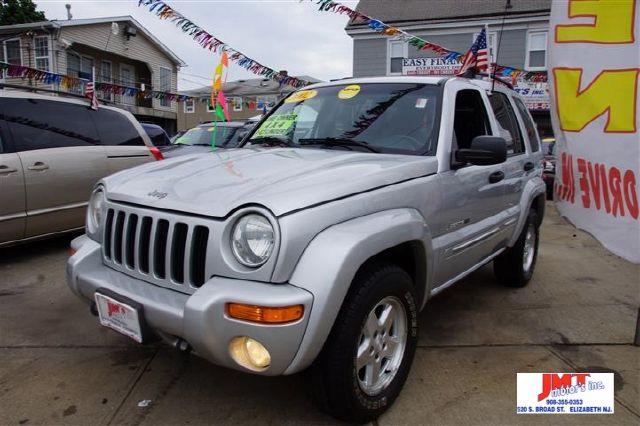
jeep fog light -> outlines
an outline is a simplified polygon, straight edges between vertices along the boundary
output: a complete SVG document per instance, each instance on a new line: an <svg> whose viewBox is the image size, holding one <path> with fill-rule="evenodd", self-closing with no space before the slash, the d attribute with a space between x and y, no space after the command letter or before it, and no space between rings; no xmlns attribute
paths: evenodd
<svg viewBox="0 0 640 426"><path fill-rule="evenodd" d="M255 268L265 263L271 255L274 247L275 235L273 227L267 218L258 214L247 214L236 223L231 236L231 245L233 253L237 260L245 266Z"/></svg>
<svg viewBox="0 0 640 426"><path fill-rule="evenodd" d="M268 351L261 343L247 336L239 336L232 339L229 345L229 351L232 358L240 365L251 370L262 370L266 368L270 365L271 359L270 353Z"/></svg>

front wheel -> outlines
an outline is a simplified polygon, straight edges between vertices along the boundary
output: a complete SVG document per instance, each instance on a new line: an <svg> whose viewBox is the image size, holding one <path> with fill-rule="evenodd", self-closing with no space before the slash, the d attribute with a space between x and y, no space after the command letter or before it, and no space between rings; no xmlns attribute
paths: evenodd
<svg viewBox="0 0 640 426"><path fill-rule="evenodd" d="M537 259L539 239L539 223L536 212L531 210L528 216L527 221L515 245L508 249L494 260L494 272L497 278L502 284L512 287L522 287L526 285L532 277Z"/></svg>
<svg viewBox="0 0 640 426"><path fill-rule="evenodd" d="M345 301L323 350L312 370L315 393L324 409L339 419L352 422L366 422L377 418L394 402L407 378L416 348L417 338L417 313L414 287L411 279L405 271L393 265L381 265L368 270L357 277Z"/></svg>

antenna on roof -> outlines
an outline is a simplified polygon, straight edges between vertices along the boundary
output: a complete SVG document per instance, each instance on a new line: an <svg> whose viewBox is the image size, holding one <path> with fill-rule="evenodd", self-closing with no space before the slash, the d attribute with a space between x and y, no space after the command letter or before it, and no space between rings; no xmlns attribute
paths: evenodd
<svg viewBox="0 0 640 426"><path fill-rule="evenodd" d="M503 13L503 17L500 29L500 32L498 36L498 46L497 44L495 59L493 67L491 71L492 77L492 92L495 87L495 70L498 63L498 58L500 49L502 34L503 34L504 26L507 14L507 10L511 9L513 7L511 4L511 0L506 0L505 9ZM486 37L489 37L488 33Z"/></svg>

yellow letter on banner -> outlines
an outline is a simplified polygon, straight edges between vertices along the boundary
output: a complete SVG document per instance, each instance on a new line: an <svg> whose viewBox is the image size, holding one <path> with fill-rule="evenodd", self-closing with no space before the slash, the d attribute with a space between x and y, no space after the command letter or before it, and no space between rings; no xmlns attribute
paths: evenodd
<svg viewBox="0 0 640 426"><path fill-rule="evenodd" d="M636 116L635 111L637 92L637 80L640 70L636 69L608 70L602 71L584 90L580 91L582 72L581 68L553 68L556 91L556 102L561 128L566 131L579 132L589 123L608 111L608 119L604 131L614 133L634 133L636 129Z"/></svg>
<svg viewBox="0 0 640 426"><path fill-rule="evenodd" d="M557 25L555 36L556 43L571 43L578 42L612 44L633 43L634 39L635 0L569 0L568 5L569 9L568 14L569 18L593 18L593 23L585 24Z"/></svg>

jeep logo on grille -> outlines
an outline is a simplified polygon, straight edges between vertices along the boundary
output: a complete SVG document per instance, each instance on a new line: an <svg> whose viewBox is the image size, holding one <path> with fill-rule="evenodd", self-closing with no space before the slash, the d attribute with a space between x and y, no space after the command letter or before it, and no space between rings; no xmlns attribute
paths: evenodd
<svg viewBox="0 0 640 426"><path fill-rule="evenodd" d="M155 190L151 192L146 195L160 199L163 199L169 194L165 192L161 192L157 190Z"/></svg>

